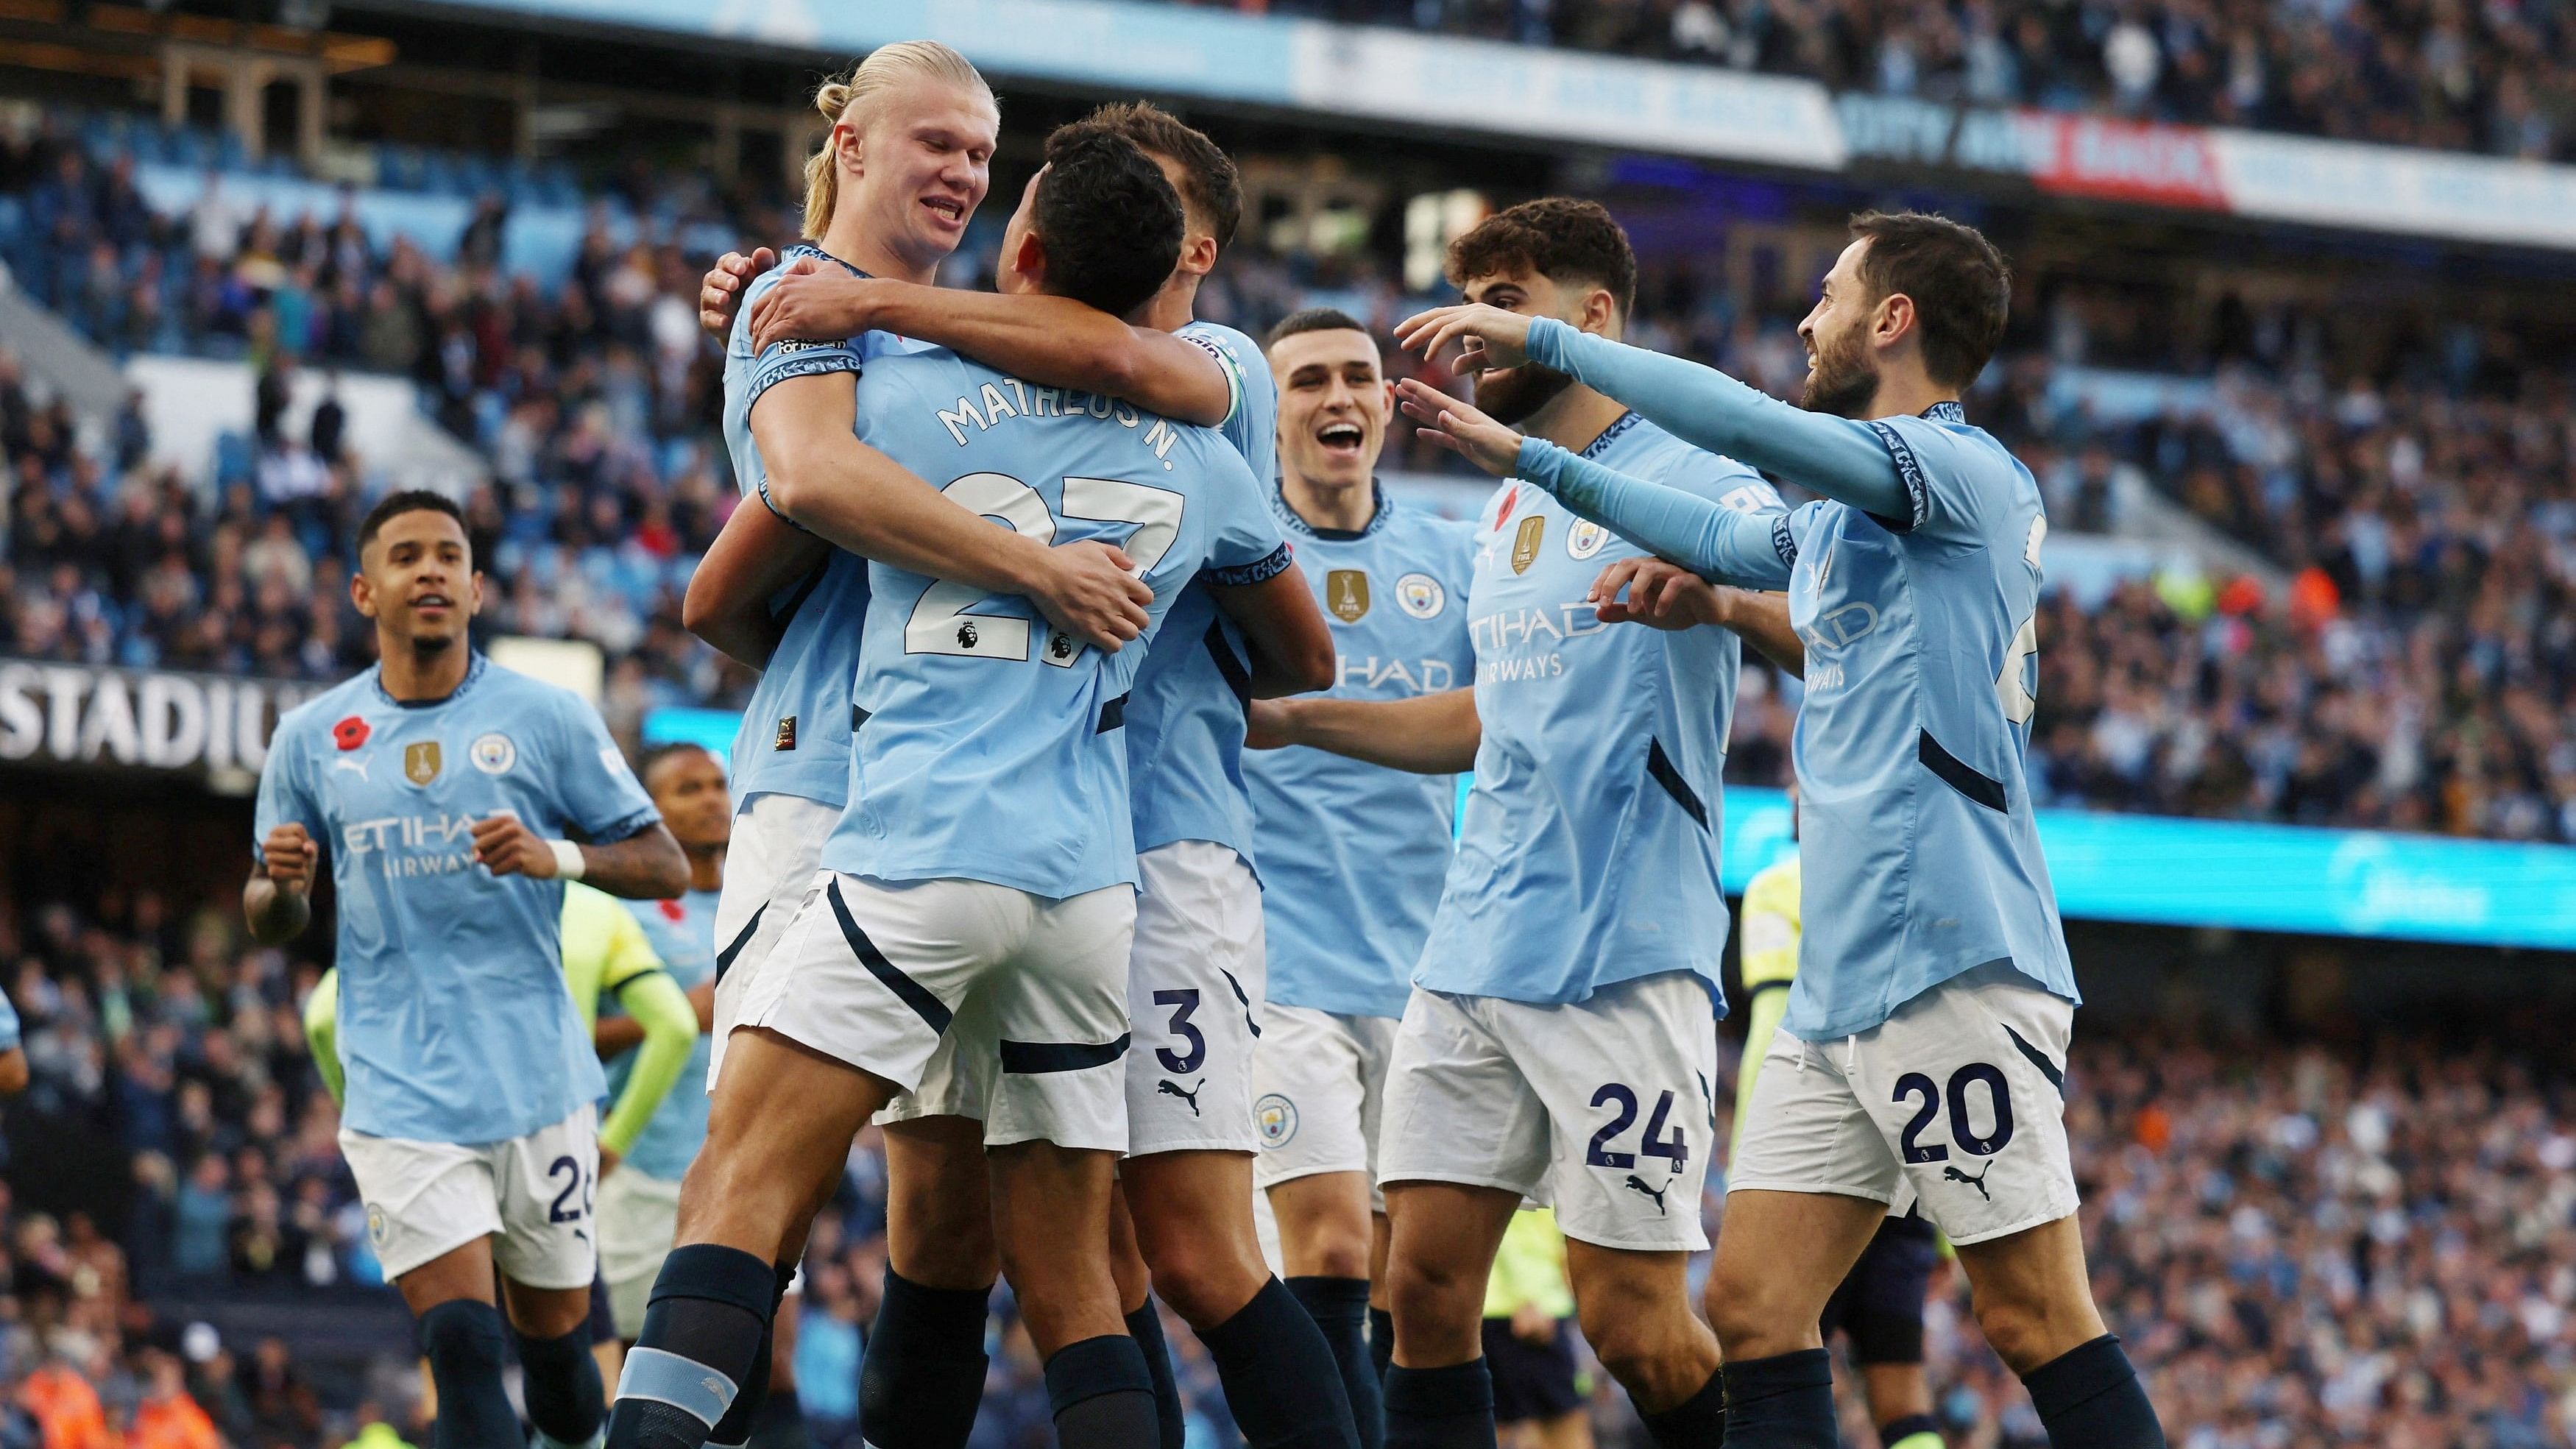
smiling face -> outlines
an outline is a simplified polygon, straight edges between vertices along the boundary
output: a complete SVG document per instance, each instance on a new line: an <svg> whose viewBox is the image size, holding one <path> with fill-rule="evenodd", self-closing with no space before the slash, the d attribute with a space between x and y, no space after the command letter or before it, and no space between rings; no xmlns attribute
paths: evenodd
<svg viewBox="0 0 2576 1449"><path fill-rule="evenodd" d="M376 621L382 643L423 652L441 651L466 639L469 621L482 604L482 577L473 567L470 545L462 525L454 517L434 509L418 508L387 518L361 552L360 567L351 584L353 602L361 614Z"/></svg>
<svg viewBox="0 0 2576 1449"><path fill-rule="evenodd" d="M839 165L843 168L844 206L858 208L866 226L892 250L917 267L931 268L955 250L989 187L989 163L997 142L998 112L988 91L935 76L908 76L860 104L854 104L833 130Z"/></svg>
<svg viewBox="0 0 2576 1449"><path fill-rule="evenodd" d="M1877 360L1871 340L1882 302L1859 272L1870 240L1863 238L1849 243L1825 278L1816 304L1798 328L1807 352L1809 369L1800 403L1807 410L1847 417L1866 417L1880 387Z"/></svg>
<svg viewBox="0 0 2576 1449"><path fill-rule="evenodd" d="M1279 389L1278 451L1283 473L1323 487L1365 485L1374 470L1392 413L1392 392L1383 375L1377 343L1364 332L1336 327L1291 334L1271 344L1270 361Z"/></svg>

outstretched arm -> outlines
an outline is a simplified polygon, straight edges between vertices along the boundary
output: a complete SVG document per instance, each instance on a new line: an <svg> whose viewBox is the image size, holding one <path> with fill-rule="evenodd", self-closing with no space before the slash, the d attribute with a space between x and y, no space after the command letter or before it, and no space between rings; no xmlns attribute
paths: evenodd
<svg viewBox="0 0 2576 1449"><path fill-rule="evenodd" d="M683 603L682 624L694 635L750 668L764 669L783 632L783 621L771 615L770 600L828 562L830 543L792 527L754 500L737 505L691 576Z"/></svg>
<svg viewBox="0 0 2576 1449"><path fill-rule="evenodd" d="M1369 763L1414 773L1452 774L1471 769L1481 740L1481 723L1471 687L1403 700L1291 699L1262 702L1252 707L1250 744L1256 748L1303 745Z"/></svg>
<svg viewBox="0 0 2576 1449"><path fill-rule="evenodd" d="M1253 657L1248 688L1252 698L1267 699L1330 688L1335 679L1337 655L1329 628L1299 567L1292 562L1285 571L1257 584L1208 586L1215 605L1241 630Z"/></svg>
<svg viewBox="0 0 2576 1449"><path fill-rule="evenodd" d="M751 429L768 474L764 499L788 519L843 548L912 572L1029 599L1053 624L1109 653L1142 634L1152 591L1129 573L1130 561L1116 549L1088 542L1056 548L985 520L934 490L927 482L855 436L855 387L848 373L830 372L785 378L763 391L751 409Z"/></svg>
<svg viewBox="0 0 2576 1449"><path fill-rule="evenodd" d="M852 336L869 329L886 331L944 346L1043 386L1077 388L1129 400L1153 412L1207 426L1221 425L1238 403L1230 370L1199 346L1173 334L1136 327L1069 297L970 292L879 278L863 278L801 258L751 309L752 342L757 349L782 339Z"/></svg>
<svg viewBox="0 0 2576 1449"><path fill-rule="evenodd" d="M1514 475L1553 494L1577 514L1606 526L1645 550L1721 581L1757 588L1785 588L1789 572L1785 514L1746 515L1705 497L1624 475L1542 439L1526 438L1464 403L1413 378L1398 383L1401 409L1421 425L1420 434L1498 476Z"/></svg>
<svg viewBox="0 0 2576 1449"><path fill-rule="evenodd" d="M1732 458L1874 514L1895 518L1911 517L1911 501L1886 447L1868 424L1792 407L1701 364L1613 341L1550 318L1534 318L1488 306L1464 305L1433 309L1406 320L1396 331L1403 346L1431 355L1456 342L1482 367L1510 367L1529 361L1558 370L1626 405L1688 443Z"/></svg>
<svg viewBox="0 0 2576 1449"><path fill-rule="evenodd" d="M1655 557L1629 557L1614 562L1596 579L1587 596L1603 623L1637 623L1671 632L1712 625L1733 631L1790 674L1803 678L1804 646L1789 622L1786 596L1712 584L1679 566Z"/></svg>

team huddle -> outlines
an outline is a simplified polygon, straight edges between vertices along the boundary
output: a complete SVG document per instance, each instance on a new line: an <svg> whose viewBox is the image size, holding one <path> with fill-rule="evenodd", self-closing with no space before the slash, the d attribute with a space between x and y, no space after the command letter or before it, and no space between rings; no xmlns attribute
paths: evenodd
<svg viewBox="0 0 2576 1449"><path fill-rule="evenodd" d="M989 1295L1008 1277L1066 1449L1183 1449L1157 1297L1200 1337L1253 1449L1471 1449L1496 1443L1497 1390L1481 1330L1489 1269L1519 1208L1553 1206L1581 1333L1666 1449L1837 1444L1827 1331L1847 1334L1886 1445L1938 1444L1915 1362L1936 1230L1971 1282L1978 1325L2065 1449L2163 1445L2154 1409L2090 1298L2062 1111L2076 990L2024 779L2045 516L2033 477L1960 408L2003 330L2010 281L1982 235L1936 216L1864 214L1808 319L1804 406L1622 342L1637 279L1627 236L1597 204L1548 198L1498 212L1449 246L1458 303L1407 320L1397 338L1472 382L1473 404L1387 374L1362 322L1326 309L1293 314L1262 343L1193 313L1243 210L1234 164L1208 138L1148 104L1113 105L1056 131L1003 233L992 293L934 285L984 199L1000 118L991 91L952 49L890 44L816 96L829 138L809 164L803 245L728 257L706 279L703 321L726 342L724 430L744 495L689 585L686 626L762 674L725 772L701 750L657 751L639 780L588 705L471 649L480 584L459 510L434 494L394 493L364 523L353 590L382 662L282 720L262 782L246 913L263 941L301 932L324 856L337 889L337 995L315 1017L346 1075L342 1141L383 1267L418 1316L443 1449L518 1441L500 1369L514 1345L538 1442L643 1449L745 1444L761 1418L807 1232L870 1123L886 1139L888 1271L861 1378L860 1427L873 1449L964 1449L983 1393ZM1801 857L1748 894L1743 956L1754 1021L1704 1314L1688 1287L1719 1116L1721 778L1744 645L1803 679L1795 748ZM1397 413L1502 482L1472 525L1403 507L1373 477ZM1277 1274L1256 1224L1256 1194L1277 1222Z"/></svg>

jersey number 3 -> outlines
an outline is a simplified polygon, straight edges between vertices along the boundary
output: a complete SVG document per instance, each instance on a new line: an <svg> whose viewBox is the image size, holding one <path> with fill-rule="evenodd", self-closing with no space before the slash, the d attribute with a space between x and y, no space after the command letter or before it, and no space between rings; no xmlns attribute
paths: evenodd
<svg viewBox="0 0 2576 1449"><path fill-rule="evenodd" d="M1019 617L968 612L994 595L970 585L941 579L923 592L906 624L905 652L1025 662L1030 656L1031 621ZM1140 575L1151 571L1177 539L1186 501L1181 493L1117 480L1069 477L1063 481L1063 517L1087 521L1136 524L1135 532L1121 545ZM971 512L1000 520L1015 531L1052 547L1058 526L1043 497L1031 486L1002 473L980 472L959 477L941 492ZM1042 657L1046 664L1068 668L1081 653L1080 646L1058 633Z"/></svg>

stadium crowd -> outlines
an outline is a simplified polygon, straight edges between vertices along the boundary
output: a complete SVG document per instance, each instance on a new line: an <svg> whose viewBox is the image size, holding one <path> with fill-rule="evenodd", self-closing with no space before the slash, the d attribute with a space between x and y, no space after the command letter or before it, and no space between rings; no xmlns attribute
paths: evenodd
<svg viewBox="0 0 2576 1449"><path fill-rule="evenodd" d="M2423 1030L2298 1045L2100 1021L2077 1040L2068 1122L2087 1199L2088 1248L2107 1313L2138 1355L2180 1447L2227 1449L2289 1444L2528 1449L2576 1444L2576 1083L2562 1053L2463 1045ZM114 1171L43 1201L0 1200L0 1443L56 1449L324 1449L366 1431L368 1449L417 1433L406 1340L397 1330L353 1391L325 1392L277 1339L226 1335L153 1306L292 1290L310 1303L378 1282L363 1223L333 1141L337 1117L306 1056L296 1009L314 966L243 942L227 901L180 905L143 892L0 913L0 962L26 1025L32 1087L5 1112L6 1144L21 1158L77 1142ZM884 1266L882 1156L864 1139L814 1240L796 1356L798 1389L817 1449L853 1443L858 1352ZM1981 1344L1954 1274L1942 1280L1929 1318L1932 1373L1944 1425L1963 1447L2042 1443L2018 1386ZM1005 1303L975 1449L1039 1449L1050 1433L1038 1361ZM1193 1449L1234 1442L1209 1363L1176 1322L1169 1327L1193 1408ZM1596 1431L1609 1446L1645 1442L1607 1378L1597 1374Z"/></svg>
<svg viewBox="0 0 2576 1449"><path fill-rule="evenodd" d="M601 211L560 287L496 267L504 211L486 210L446 262L399 239L379 249L353 224L239 211L217 187L181 217L138 211L128 167L94 157L47 124L0 168L20 184L26 223L7 256L28 287L102 342L240 357L256 376L252 435L220 453L209 493L154 462L139 398L91 450L66 407L32 401L13 358L0 357L0 439L14 483L0 591L0 650L24 656L327 679L359 667L369 641L346 600L345 559L370 478L331 403L287 427L289 380L297 368L359 368L410 375L442 422L489 458L494 480L469 505L487 547L496 631L593 639L612 661L607 709L623 730L654 705L739 701L748 677L679 629L677 599L735 497L713 429L719 360L690 313L699 266L677 240L713 203L640 208L633 242L620 246ZM2295 581L2270 595L2252 581L2163 575L2086 602L2061 593L2049 606L2034 765L2051 804L2576 841L2576 511L2566 491L2568 378L2534 369L2520 394L2502 399L2472 337L2447 368L2382 389L2365 379L2322 379L2289 347L2248 346L2202 385L2139 417L2105 418L2054 382L2084 322L2072 301L2028 332L2051 342L1991 369L1978 411L2042 476L2059 530L2105 528L2125 469L2277 560ZM1648 345L1707 358L1780 394L1794 393L1804 366L1787 314L1749 308L1677 271L1641 288L1639 335ZM1328 300L1386 326L1410 306L1400 288L1364 262L1264 255L1245 246L1210 280L1201 311L1256 332L1308 300ZM1777 689L1739 714L1734 776L1758 784L1786 780L1789 703ZM1432 470L1447 456L1395 429L1389 461ZM756 207L733 234L782 234L782 214ZM957 283L988 270L973 245L950 268Z"/></svg>
<svg viewBox="0 0 2576 1449"><path fill-rule="evenodd" d="M2576 86L2576 33L2556 7L2444 3L2212 3L2208 0L1922 0L1909 4L1859 0L1216 0L1237 7L1811 77L1835 89L2306 133L2343 139L2562 160L2576 151L2569 97Z"/></svg>

